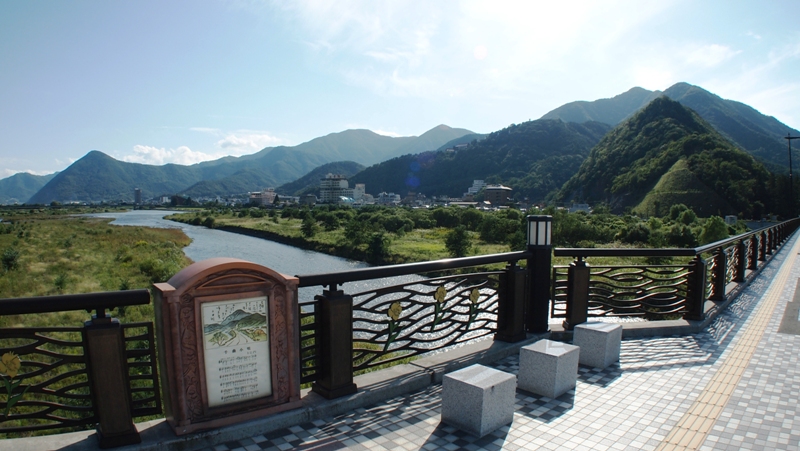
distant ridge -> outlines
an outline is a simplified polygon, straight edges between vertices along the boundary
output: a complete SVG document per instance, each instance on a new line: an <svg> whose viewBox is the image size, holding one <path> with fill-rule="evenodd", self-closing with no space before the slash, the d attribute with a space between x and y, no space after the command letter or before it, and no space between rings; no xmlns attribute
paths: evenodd
<svg viewBox="0 0 800 451"><path fill-rule="evenodd" d="M421 193L430 196L446 195L450 197L460 197L472 184L474 179L482 179L489 183L501 183L514 187L513 196L519 199L528 198L535 201L544 200L549 193L557 189L574 174L589 151L611 127L595 121L583 124L567 123L560 120L536 120L513 125L487 135L484 139L470 141L470 145L457 151L447 152L443 150L404 155L368 168L352 177L351 183L365 183L370 193L391 192L404 196L409 192Z"/></svg>
<svg viewBox="0 0 800 451"><path fill-rule="evenodd" d="M651 91L638 87L634 87L624 93L617 95L612 98L592 101L574 101L561 106L543 115L540 119L560 119L566 122L572 122L583 123L589 121L602 122L614 126L626 119L662 94L660 91Z"/></svg>
<svg viewBox="0 0 800 451"><path fill-rule="evenodd" d="M23 204L49 181L59 173L44 175L35 175L23 172L0 180L0 204L12 204L16 203Z"/></svg>
<svg viewBox="0 0 800 451"><path fill-rule="evenodd" d="M772 171L788 172L788 161L785 139L786 134L800 135L800 132L789 127L773 117L764 115L753 108L740 102L724 99L697 86L680 81L663 92L634 88L610 99L602 99L591 102L571 102L546 113L542 118L557 118L579 122L590 120L604 122L614 126L635 113L655 98L662 94L694 110L720 133L735 144L761 161ZM793 149L794 161L800 161L800 149Z"/></svg>
<svg viewBox="0 0 800 451"><path fill-rule="evenodd" d="M119 161L99 151L92 151L50 180L28 199L26 203L47 204L55 201L62 202L133 201L134 189L140 188L145 199L162 195L183 194L194 197L238 194L282 185L294 181L320 166L330 162L350 160L362 165L373 164L406 152L434 149L449 141L473 132L440 125L417 137L392 137L379 135L369 130L349 130L320 137L293 147L282 146L266 148L254 154L241 157L226 157L189 166L171 164L158 166Z"/></svg>
<svg viewBox="0 0 800 451"><path fill-rule="evenodd" d="M663 95L654 100L643 109L608 133L592 150L575 175L562 188L555 198L561 202L576 200L592 203L604 202L610 205L613 211L622 212L626 207L662 216L674 202L692 205L701 216L739 214L745 217L760 217L764 206L755 201L764 199L769 175L765 168L752 157L731 144L696 113ZM654 197L660 196L665 199L669 201L660 201ZM658 191L648 198L655 187Z"/></svg>

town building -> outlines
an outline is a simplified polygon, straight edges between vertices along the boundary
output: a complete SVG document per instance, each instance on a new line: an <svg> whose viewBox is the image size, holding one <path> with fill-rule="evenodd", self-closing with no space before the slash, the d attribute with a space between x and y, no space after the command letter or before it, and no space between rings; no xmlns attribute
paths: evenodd
<svg viewBox="0 0 800 451"><path fill-rule="evenodd" d="M272 205L275 199L276 195L274 188L268 188L258 192L253 192L249 193L249 201L254 204L261 205Z"/></svg>
<svg viewBox="0 0 800 451"><path fill-rule="evenodd" d="M381 192L377 200L377 203L383 205L397 205L401 203L401 198L399 194L391 193Z"/></svg>
<svg viewBox="0 0 800 451"><path fill-rule="evenodd" d="M484 189L484 200L489 202L495 207L503 205L506 205L511 202L511 196L512 188L501 185L487 185Z"/></svg>
<svg viewBox="0 0 800 451"><path fill-rule="evenodd" d="M473 180L472 186L468 188L468 191L462 196L465 201L472 201L477 193L487 185L483 180Z"/></svg>
<svg viewBox="0 0 800 451"><path fill-rule="evenodd" d="M363 199L366 193L365 190L365 184L356 184L353 190L353 196L352 196L355 201L359 201Z"/></svg>
<svg viewBox="0 0 800 451"><path fill-rule="evenodd" d="M320 182L320 194L319 201L322 203L338 203L341 197L354 198L354 189L349 188L347 177L344 175L328 173Z"/></svg>

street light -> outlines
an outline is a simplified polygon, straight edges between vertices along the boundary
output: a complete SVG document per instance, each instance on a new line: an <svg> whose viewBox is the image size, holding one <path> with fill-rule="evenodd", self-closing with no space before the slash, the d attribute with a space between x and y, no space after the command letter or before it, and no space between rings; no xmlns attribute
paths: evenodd
<svg viewBox="0 0 800 451"><path fill-rule="evenodd" d="M529 291L528 304L526 310L526 331L532 333L543 333L548 332L549 328L548 322L550 302L550 283L552 242L552 216L546 215L527 215L528 224L527 245L531 255L527 261L529 276Z"/></svg>
<svg viewBox="0 0 800 451"><path fill-rule="evenodd" d="M527 216L528 222L528 246L539 248L543 246L551 246L552 224L552 216L546 215L532 215Z"/></svg>
<svg viewBox="0 0 800 451"><path fill-rule="evenodd" d="M790 202L791 200L790 209L790 216L793 217L795 216L795 206L793 186L793 182L791 145L791 140L796 139L800 139L800 136L792 136L788 132L785 138L787 140L789 161L789 170L790 192Z"/></svg>

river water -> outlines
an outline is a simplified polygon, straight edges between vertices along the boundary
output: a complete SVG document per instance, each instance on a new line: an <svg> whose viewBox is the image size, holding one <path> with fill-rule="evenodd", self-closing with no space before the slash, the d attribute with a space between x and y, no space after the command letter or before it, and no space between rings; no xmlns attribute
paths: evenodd
<svg viewBox="0 0 800 451"><path fill-rule="evenodd" d="M141 226L159 228L177 228L182 230L193 242L183 250L186 256L196 262L215 257L233 257L259 264L286 275L313 274L345 271L368 267L366 263L306 250L259 238L165 220L164 216L180 212L157 210L133 210L135 211L92 214L87 216L115 219L110 224L122 226ZM395 278L357 282L347 282L341 289L350 294L395 284L422 279L416 275ZM315 294L321 294L322 287L309 287L299 289L299 302L312 301Z"/></svg>

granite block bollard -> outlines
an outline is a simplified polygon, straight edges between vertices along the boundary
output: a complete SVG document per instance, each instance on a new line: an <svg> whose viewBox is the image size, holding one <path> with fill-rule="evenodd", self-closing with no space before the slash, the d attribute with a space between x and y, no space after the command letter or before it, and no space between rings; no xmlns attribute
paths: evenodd
<svg viewBox="0 0 800 451"><path fill-rule="evenodd" d="M442 382L442 412L441 417L443 422L476 436L482 437L503 426L512 423L516 396L516 377L512 374L477 364L445 375Z"/></svg>
<svg viewBox="0 0 800 451"><path fill-rule="evenodd" d="M618 324L599 322L591 322L578 325L574 327L573 344L580 347L580 364L598 368L606 368L619 360L623 327Z"/></svg>
<svg viewBox="0 0 800 451"><path fill-rule="evenodd" d="M520 349L519 364L519 388L529 392L552 398L556 398L576 386L580 351L578 347L569 344L543 339Z"/></svg>

